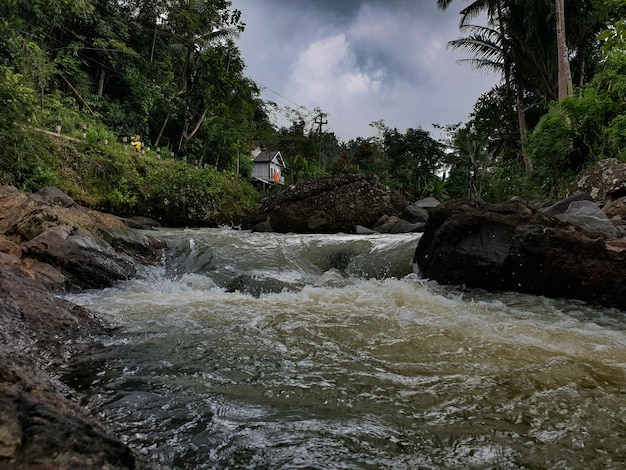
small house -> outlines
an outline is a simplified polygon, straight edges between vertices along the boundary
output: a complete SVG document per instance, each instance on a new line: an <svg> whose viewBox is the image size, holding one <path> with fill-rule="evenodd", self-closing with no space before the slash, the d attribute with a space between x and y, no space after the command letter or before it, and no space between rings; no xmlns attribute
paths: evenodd
<svg viewBox="0 0 626 470"><path fill-rule="evenodd" d="M283 171L286 167L280 151L270 150L262 150L258 147L252 151L251 157L254 164L252 176L253 180L261 182L265 184L277 184L284 185L285 181L283 174Z"/></svg>

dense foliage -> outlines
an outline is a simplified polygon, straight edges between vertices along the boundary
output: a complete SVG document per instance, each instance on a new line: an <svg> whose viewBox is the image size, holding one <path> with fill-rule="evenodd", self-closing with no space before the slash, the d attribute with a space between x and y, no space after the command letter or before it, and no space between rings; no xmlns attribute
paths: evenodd
<svg viewBox="0 0 626 470"><path fill-rule="evenodd" d="M84 204L119 212L148 212L150 201L163 215L176 206L181 219L210 221L218 211L239 212L252 205L257 196L247 182L225 176L222 171L234 171L247 143L260 128L270 126L255 84L243 75L244 63L233 40L244 28L237 10L231 11L229 1L192 1L40 0L31 2L9 1L0 4L0 146L0 183L13 184L27 190L36 190L46 185L57 185ZM130 142L131 136L142 143L143 152L118 144L122 141ZM42 132L60 129L63 137L50 139ZM178 159L173 162L156 158L157 147L162 155ZM250 172L250 164L241 163L242 173ZM166 198L173 202L167 208L162 205Z"/></svg>
<svg viewBox="0 0 626 470"><path fill-rule="evenodd" d="M471 120L461 126L449 128L449 145L453 152L447 158L451 166L449 192L452 196L473 193L495 200L517 195L548 200L563 196L571 182L581 170L603 158L614 157L624 160L619 135L624 113L618 91L625 69L618 63L623 51L622 21L625 4L620 0L588 0L579 2L556 0L476 0L462 10L461 31L471 33L450 43L453 47L465 50L474 56L468 60L478 68L489 68L502 74L502 84L477 100ZM560 63L559 39L567 43L566 64ZM557 26L558 9L564 7L564 28L560 32ZM480 14L485 14L488 20L485 26L470 24ZM438 0L440 7L448 7L451 1ZM570 75L569 86L561 75Z"/></svg>
<svg viewBox="0 0 626 470"><path fill-rule="evenodd" d="M333 133L323 132L326 115L320 110L291 110L292 126L276 130L269 119L273 104L259 100L259 87L243 73L245 66L235 40L245 29L242 12L232 9L228 0L5 0L0 6L0 182L33 191L47 185L57 185L83 204L123 213L156 213L180 224L186 220L227 221L254 205L258 195L248 183L252 164L247 155L253 143L280 150L287 163L286 184L290 184L332 173L376 174L386 184L416 198L431 195L442 198L472 195L496 201L515 195L545 199L559 197L578 172L601 158L614 157L626 161L626 119L624 107L626 64L624 57L624 2L620 0L565 1L563 31L556 27L561 0L475 0L462 8L460 31L466 35L449 43L468 52L474 66L501 72L502 83L478 99L469 122L441 127L447 137L442 143L421 128L391 129L382 121L371 123L378 135L340 142ZM566 65L575 86L567 85L565 99L561 93L563 68L558 39L566 42L570 57ZM133 136L143 143L142 153L121 142ZM476 18L487 18L486 25L471 24ZM47 135L59 127L63 137ZM439 0L440 7L448 7L455 2Z"/></svg>

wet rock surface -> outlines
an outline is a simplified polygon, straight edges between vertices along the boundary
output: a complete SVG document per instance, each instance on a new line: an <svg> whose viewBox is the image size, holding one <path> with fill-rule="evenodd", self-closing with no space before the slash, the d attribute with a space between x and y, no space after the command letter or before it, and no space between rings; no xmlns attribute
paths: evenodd
<svg viewBox="0 0 626 470"><path fill-rule="evenodd" d="M626 254L623 238L611 239L604 233L586 230L565 220L543 213L519 200L498 204L489 204L475 200L457 200L443 204L432 210L415 254L415 261L424 276L444 284L464 285L496 291L509 290L547 296L579 299L602 305L623 308L626 304Z"/></svg>
<svg viewBox="0 0 626 470"><path fill-rule="evenodd" d="M375 176L338 175L319 179L292 186L263 200L261 205L257 211L251 227L256 231L272 231L284 233L292 232L297 233L354 233L357 227L372 227L382 216L400 214L407 204L404 197L390 190Z"/></svg>
<svg viewBox="0 0 626 470"><path fill-rule="evenodd" d="M588 193L595 201L611 201L626 196L626 163L619 162L617 159L610 158L599 161L595 166L584 172L578 178L572 192L581 192Z"/></svg>
<svg viewBox="0 0 626 470"><path fill-rule="evenodd" d="M572 188L572 193L580 192L589 194L593 200L597 201L609 218L616 220L626 220L626 163L619 162L616 158L600 160L596 165L581 174Z"/></svg>
<svg viewBox="0 0 626 470"><path fill-rule="evenodd" d="M49 188L36 194L27 195L12 187L2 186L0 193L0 469L86 469L97 468L117 469L150 468L147 464L120 440L106 432L80 404L80 396L59 379L77 352L96 348L97 339L109 334L108 327L88 311L62 299L57 294L64 291L112 285L117 280L136 275L138 264L155 261L164 245L154 238L131 229L119 218L82 208L56 188Z"/></svg>
<svg viewBox="0 0 626 470"><path fill-rule="evenodd" d="M30 196L10 186L2 186L0 190L0 245L20 259L22 266L30 267L34 278L47 277L61 289L99 288L109 286L114 282L134 276L136 272L135 267L138 261L150 263L164 246L155 238L135 230L131 230L125 220L115 216L86 209L78 205L56 188L47 188Z"/></svg>

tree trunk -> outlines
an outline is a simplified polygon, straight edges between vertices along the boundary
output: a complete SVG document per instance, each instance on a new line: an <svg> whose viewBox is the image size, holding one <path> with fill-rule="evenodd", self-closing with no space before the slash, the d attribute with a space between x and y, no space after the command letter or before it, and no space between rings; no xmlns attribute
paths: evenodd
<svg viewBox="0 0 626 470"><path fill-rule="evenodd" d="M565 0L556 0L556 16L557 38L558 64L558 99L561 100L571 95L573 87L566 39L565 26Z"/></svg>
<svg viewBox="0 0 626 470"><path fill-rule="evenodd" d="M101 67L100 70L98 82L98 97L102 97L104 88L105 78L106 73L104 67Z"/></svg>
<svg viewBox="0 0 626 470"><path fill-rule="evenodd" d="M501 2L498 2L497 9L498 19L497 17L498 24L498 28L500 37L500 41L502 49L504 70L505 88L507 93L511 93L512 89L511 84L511 65L509 55L509 50L504 49L506 42L506 36L505 29L503 23L503 15L502 6Z"/></svg>
<svg viewBox="0 0 626 470"><path fill-rule="evenodd" d="M194 128L189 135L185 136L184 144L186 144L195 134L197 132L204 121L209 110L209 106L207 106L204 110L201 116L197 122Z"/></svg>
<svg viewBox="0 0 626 470"><path fill-rule="evenodd" d="M169 119L171 114L168 113L163 123L155 143L155 148L159 146L159 143L161 138Z"/></svg>
<svg viewBox="0 0 626 470"><path fill-rule="evenodd" d="M517 111L519 128L522 157L526 172L532 171L533 167L532 160L525 148L525 144L528 132L524 111L523 95L519 85L516 84L516 107Z"/></svg>

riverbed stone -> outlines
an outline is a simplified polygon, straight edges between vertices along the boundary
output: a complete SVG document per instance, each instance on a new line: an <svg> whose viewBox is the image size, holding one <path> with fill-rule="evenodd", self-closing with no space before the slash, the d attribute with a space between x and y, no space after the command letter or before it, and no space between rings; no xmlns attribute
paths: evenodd
<svg viewBox="0 0 626 470"><path fill-rule="evenodd" d="M594 202L592 196L585 192L577 192L563 199L556 202L548 207L541 209L541 212L548 215L553 215L553 216L566 213L568 209L573 202L580 201L589 201Z"/></svg>
<svg viewBox="0 0 626 470"><path fill-rule="evenodd" d="M412 204L405 207L401 215L401 219L413 224L420 222L424 222L424 223L428 220L429 216L428 210L422 207Z"/></svg>
<svg viewBox="0 0 626 470"><path fill-rule="evenodd" d="M420 222L412 223L403 219L401 219L391 227L390 233L395 234L415 233L424 232L425 222Z"/></svg>
<svg viewBox="0 0 626 470"><path fill-rule="evenodd" d="M571 202L564 214L558 214L554 217L573 224L589 232L595 232L603 234L607 238L617 238L621 236L621 233L604 212L595 202L587 200L580 200Z"/></svg>
<svg viewBox="0 0 626 470"><path fill-rule="evenodd" d="M432 196L431 196L418 200L412 204L414 205L421 208L430 209L438 206L442 203L438 199Z"/></svg>
<svg viewBox="0 0 626 470"><path fill-rule="evenodd" d="M268 217L263 221L258 223L252 227L251 231L254 232L273 232L271 225L270 217Z"/></svg>
<svg viewBox="0 0 626 470"><path fill-rule="evenodd" d="M0 252L8 254L13 256L18 259L22 257L23 252L21 247L17 244L6 239L0 237Z"/></svg>
<svg viewBox="0 0 626 470"><path fill-rule="evenodd" d="M355 234L367 235L370 234L375 234L379 233L372 229L359 225L358 224L355 228Z"/></svg>
<svg viewBox="0 0 626 470"><path fill-rule="evenodd" d="M10 251L23 258L26 264L30 258L45 262L61 273L69 282L58 287L63 288L97 288L109 286L115 282L136 275L134 265L139 261L148 263L155 262L165 245L155 238L137 230L133 230L119 217L86 209L78 205L56 188L49 188L30 195L8 186L0 187L0 211L3 215L0 219L0 251ZM41 269L34 269L33 274L46 273L44 277L48 280L59 277Z"/></svg>
<svg viewBox="0 0 626 470"><path fill-rule="evenodd" d="M93 468L128 469L141 468L134 452L120 440L105 431L85 409L80 406L79 396L58 380L58 373L70 358L89 345L89 338L107 335L108 328L88 311L56 296L41 283L15 264L5 265L0 258L0 381L0 468L13 469L47 468L54 469Z"/></svg>
<svg viewBox="0 0 626 470"><path fill-rule="evenodd" d="M71 287L86 288L102 288L110 286L116 281L129 279L137 274L135 260L127 254L114 250L111 245L100 238L85 230L64 225L60 225L51 228L29 241L23 245L26 257L45 260L53 265L71 281Z"/></svg>
<svg viewBox="0 0 626 470"><path fill-rule="evenodd" d="M612 219L617 220L626 220L626 196L606 202L603 208L604 212Z"/></svg>
<svg viewBox="0 0 626 470"><path fill-rule="evenodd" d="M623 163L614 158L600 160L596 165L580 174L574 185L572 193L578 191L588 193L595 201L609 201L617 199L626 195L626 163Z"/></svg>
<svg viewBox="0 0 626 470"><path fill-rule="evenodd" d="M401 220L399 216L394 215L390 216L384 215L377 220L377 221L373 226L374 230L380 233L390 233L395 225Z"/></svg>
<svg viewBox="0 0 626 470"><path fill-rule="evenodd" d="M58 188L54 187L46 187L32 194L32 198L41 204L48 205L56 205L68 208L77 206L76 202L70 197Z"/></svg>
<svg viewBox="0 0 626 470"><path fill-rule="evenodd" d="M553 297L575 298L598 304L623 308L626 303L626 253L608 242L605 235L586 231L577 226L542 213L519 200L494 205L471 199L449 201L432 210L430 217L416 251L414 260L423 276L444 284L465 285L494 291L509 290Z"/></svg>

